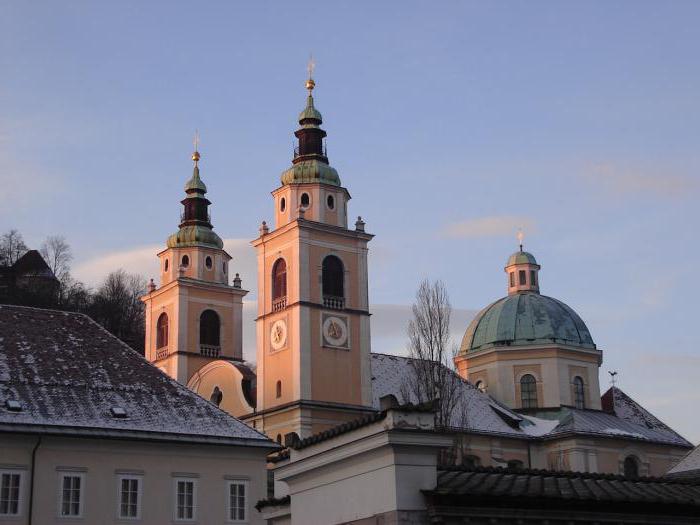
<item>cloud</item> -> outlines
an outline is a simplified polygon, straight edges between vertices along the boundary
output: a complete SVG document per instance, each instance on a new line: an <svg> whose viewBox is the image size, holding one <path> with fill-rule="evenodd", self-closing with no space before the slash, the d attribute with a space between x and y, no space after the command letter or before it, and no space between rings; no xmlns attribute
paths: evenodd
<svg viewBox="0 0 700 525"><path fill-rule="evenodd" d="M495 216L482 217L453 223L447 225L444 231L443 236L450 238L470 238L504 236L515 236L516 232L520 229L527 233L532 233L535 229L535 222L532 218L520 216L501 215Z"/></svg>
<svg viewBox="0 0 700 525"><path fill-rule="evenodd" d="M72 270L75 278L92 286L96 286L111 272L121 268L130 273L142 275L147 278L153 278L157 283L159 272L159 261L156 255L166 247L162 244L141 246L109 253L101 254L78 265ZM256 284L257 267L256 256L247 239L224 239L224 248L233 258L229 266L230 274L241 273L244 288L253 290Z"/></svg>
<svg viewBox="0 0 700 525"><path fill-rule="evenodd" d="M682 197L696 190L700 187L698 180L687 176L670 173L666 169L632 168L611 163L598 163L584 169L581 176L584 180L599 190L613 196L636 195L650 195L671 198Z"/></svg>

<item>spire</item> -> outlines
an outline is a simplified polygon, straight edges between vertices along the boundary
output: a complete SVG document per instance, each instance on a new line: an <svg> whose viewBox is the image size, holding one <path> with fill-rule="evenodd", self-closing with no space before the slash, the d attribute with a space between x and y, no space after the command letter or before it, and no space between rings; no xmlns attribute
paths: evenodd
<svg viewBox="0 0 700 525"><path fill-rule="evenodd" d="M194 150L191 157L194 164L192 176L185 185L186 196L181 202L185 208L181 215L181 220L178 233L171 235L168 240L168 246L172 247L196 244L204 244L222 248L224 244L213 230L208 208L211 203L205 196L208 189L200 177L199 162L201 158L199 151L199 135L196 131L194 141Z"/></svg>
<svg viewBox="0 0 700 525"><path fill-rule="evenodd" d="M323 121L321 113L317 110L314 103L313 92L316 85L313 75L315 64L312 57L307 67L308 75L305 86L308 92L305 109L298 115L300 127L294 133L298 140L298 144L294 149L293 166L282 173L281 180L282 184L306 182L319 182L336 186L340 186L340 180L336 170L330 166L324 144L324 138L328 134L320 127Z"/></svg>

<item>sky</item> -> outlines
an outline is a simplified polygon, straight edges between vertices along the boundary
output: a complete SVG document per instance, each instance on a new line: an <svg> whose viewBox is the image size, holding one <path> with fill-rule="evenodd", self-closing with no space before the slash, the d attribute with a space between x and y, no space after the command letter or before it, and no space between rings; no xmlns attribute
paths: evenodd
<svg viewBox="0 0 700 525"><path fill-rule="evenodd" d="M47 235L64 235L74 250L73 274L93 286L118 266L151 278L157 271L156 253L177 228L183 184L191 174L192 136L200 130L201 174L208 187L214 226L234 258L231 271L240 272L249 293L244 336L249 358L253 355L254 252L249 244L262 220L272 221L272 192L291 159L296 118L305 101L306 62L312 52L316 62L316 106L323 113L330 161L351 193L350 215L361 215L376 238L370 243L370 293L374 352L404 353L405 329L416 288L423 278L445 281L455 312L451 328L457 343L474 313L506 293L505 260L517 248L516 231L523 228L526 248L538 258L542 293L563 300L581 315L604 354L600 384L608 385L607 370L618 370L619 386L694 443L700 441L700 419L687 416L700 401L696 298L700 289L697 273L700 182L700 32L700 3L691 1L379 2L14 2L0 1L0 231L17 228L31 247L38 247Z"/></svg>

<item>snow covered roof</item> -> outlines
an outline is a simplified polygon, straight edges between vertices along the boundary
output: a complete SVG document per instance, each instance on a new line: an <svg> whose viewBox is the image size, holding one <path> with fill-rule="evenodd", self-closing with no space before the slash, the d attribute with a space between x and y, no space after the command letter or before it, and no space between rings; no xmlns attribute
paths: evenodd
<svg viewBox="0 0 700 525"><path fill-rule="evenodd" d="M523 438L556 438L572 434L631 439L691 448L690 443L659 420L617 388L615 388L614 411L582 410L565 407L554 410L544 410L533 415L520 414L506 407L487 394L480 391L465 379L459 382L459 400L453 414L452 426L472 432L494 434ZM372 366L373 407L379 409L380 398L387 395L394 395L399 403L419 403L410 390L403 385L415 380L415 373L411 358L372 353ZM613 396L607 392L603 398L603 406L606 407L606 396ZM613 406L612 397L607 401Z"/></svg>
<svg viewBox="0 0 700 525"><path fill-rule="evenodd" d="M189 390L150 364L141 356L86 316L81 314L14 306L0 305L0 431L147 439L246 445L274 448L275 444L263 435Z"/></svg>
<svg viewBox="0 0 700 525"><path fill-rule="evenodd" d="M681 461L668 471L667 475L674 477L691 478L700 481L700 445L688 453Z"/></svg>

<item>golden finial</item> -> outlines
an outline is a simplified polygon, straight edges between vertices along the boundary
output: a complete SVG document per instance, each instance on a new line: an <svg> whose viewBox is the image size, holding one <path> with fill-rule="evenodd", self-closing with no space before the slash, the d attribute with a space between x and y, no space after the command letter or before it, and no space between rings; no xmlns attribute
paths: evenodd
<svg viewBox="0 0 700 525"><path fill-rule="evenodd" d="M519 229L517 234L517 238L519 243L520 250L522 253L523 249L523 244L524 234L522 230L523 229Z"/></svg>
<svg viewBox="0 0 700 525"><path fill-rule="evenodd" d="M200 154L198 151L199 144L200 142L198 130L196 130L195 133L193 141L194 151L192 155L192 160L197 164L200 159Z"/></svg>
<svg viewBox="0 0 700 525"><path fill-rule="evenodd" d="M312 55L310 55L309 61L307 65L308 78L305 85L307 90L311 93L315 86L315 82L312 77L316 64L314 60Z"/></svg>

